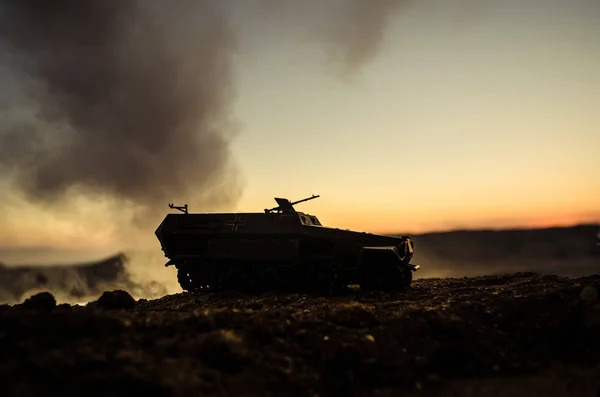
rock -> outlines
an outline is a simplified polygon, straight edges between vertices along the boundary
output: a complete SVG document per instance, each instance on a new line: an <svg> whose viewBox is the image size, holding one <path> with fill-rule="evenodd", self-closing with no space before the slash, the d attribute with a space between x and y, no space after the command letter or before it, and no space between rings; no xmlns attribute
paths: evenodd
<svg viewBox="0 0 600 397"><path fill-rule="evenodd" d="M261 303L257 302L251 302L247 304L246 307L252 310L260 310L265 306Z"/></svg>
<svg viewBox="0 0 600 397"><path fill-rule="evenodd" d="M23 302L23 308L27 309L36 310L53 310L56 306L56 299L51 293L47 292L42 292L32 296L28 299Z"/></svg>
<svg viewBox="0 0 600 397"><path fill-rule="evenodd" d="M346 327L355 328L371 327L378 322L371 306L356 302L351 302L349 303L342 303L332 310L331 315L332 320L338 324Z"/></svg>
<svg viewBox="0 0 600 397"><path fill-rule="evenodd" d="M205 365L218 370L231 373L240 371L246 363L247 353L240 337L232 331L228 330L221 330L212 332L205 337L200 347L199 351L201 358Z"/></svg>
<svg viewBox="0 0 600 397"><path fill-rule="evenodd" d="M597 303L598 301L598 292L596 288L589 286L585 286L587 287L584 287L580 294L580 299L589 305L593 305Z"/></svg>
<svg viewBox="0 0 600 397"><path fill-rule="evenodd" d="M587 330L592 334L597 334L600 329L600 305L596 305L589 308L586 312L584 316L584 324Z"/></svg>
<svg viewBox="0 0 600 397"><path fill-rule="evenodd" d="M97 301L95 307L99 308L104 309L116 310L123 309L127 310L133 308L136 302L134 298L127 292L123 290L116 290L112 291L105 291Z"/></svg>

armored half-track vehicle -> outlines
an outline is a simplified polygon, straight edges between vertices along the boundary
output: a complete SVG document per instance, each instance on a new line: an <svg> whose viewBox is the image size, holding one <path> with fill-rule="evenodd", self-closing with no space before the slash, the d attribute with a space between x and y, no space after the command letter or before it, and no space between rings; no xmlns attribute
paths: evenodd
<svg viewBox="0 0 600 397"><path fill-rule="evenodd" d="M410 286L414 272L420 267L410 263L413 256L414 243L409 236L395 237L340 229L323 226L316 216L296 211L294 205L320 197L315 195L292 203L286 198L275 198L277 207L254 213L189 213L187 204L183 206L168 204L170 208L180 210L180 214L172 213L167 215L155 232L165 256L169 259L165 266L175 266L182 289L187 291L232 289L261 291L268 290L299 290L311 292L331 292L342 289L350 285L359 285L362 291L382 290L387 291L400 291Z"/></svg>

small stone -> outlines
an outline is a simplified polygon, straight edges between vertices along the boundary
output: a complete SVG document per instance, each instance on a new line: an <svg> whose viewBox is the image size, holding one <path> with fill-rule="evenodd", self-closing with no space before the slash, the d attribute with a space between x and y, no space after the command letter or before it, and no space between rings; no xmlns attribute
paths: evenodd
<svg viewBox="0 0 600 397"><path fill-rule="evenodd" d="M247 305L247 309L248 308L252 310L260 310L265 306L261 303L257 302L251 302Z"/></svg>
<svg viewBox="0 0 600 397"><path fill-rule="evenodd" d="M377 319L374 313L374 310L372 306L363 304L358 302L353 302L349 303L343 303L334 308L331 313L333 321L342 326L352 328L365 328L373 326L377 323Z"/></svg>
<svg viewBox="0 0 600 397"><path fill-rule="evenodd" d="M580 299L589 305L593 305L597 303L598 301L598 293L596 288L589 286L585 286L587 287L584 287L580 294Z"/></svg>
<svg viewBox="0 0 600 397"><path fill-rule="evenodd" d="M28 299L23 302L23 307L27 309L38 310L53 310L56 306L56 299L51 293L47 292L42 292L32 296Z"/></svg>
<svg viewBox="0 0 600 397"><path fill-rule="evenodd" d="M132 309L136 302L134 298L127 292L122 290L116 290L114 291L108 291L104 292L100 298L96 302L96 307L104 309Z"/></svg>
<svg viewBox="0 0 600 397"><path fill-rule="evenodd" d="M205 337L199 349L200 356L205 365L217 370L230 373L239 372L245 365L247 361L247 351L240 336L230 330L220 330L212 332Z"/></svg>
<svg viewBox="0 0 600 397"><path fill-rule="evenodd" d="M427 375L426 380L429 382L439 382L441 379L440 375L436 373L431 373Z"/></svg>

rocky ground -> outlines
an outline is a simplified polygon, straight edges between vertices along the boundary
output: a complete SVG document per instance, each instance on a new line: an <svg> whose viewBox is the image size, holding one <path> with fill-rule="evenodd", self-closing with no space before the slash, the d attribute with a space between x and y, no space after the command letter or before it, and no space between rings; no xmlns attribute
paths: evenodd
<svg viewBox="0 0 600 397"><path fill-rule="evenodd" d="M40 294L20 305L0 307L0 374L3 396L37 396L60 395L113 396L138 394L145 396L349 396L442 395L497 396L600 396L600 306L598 296L600 276L572 279L526 273L510 275L452 279L417 279L411 291L396 294L351 292L339 297L269 294L251 296L234 293L170 295L154 301L134 300L125 292L105 293L98 301L82 306L56 305L51 294Z"/></svg>

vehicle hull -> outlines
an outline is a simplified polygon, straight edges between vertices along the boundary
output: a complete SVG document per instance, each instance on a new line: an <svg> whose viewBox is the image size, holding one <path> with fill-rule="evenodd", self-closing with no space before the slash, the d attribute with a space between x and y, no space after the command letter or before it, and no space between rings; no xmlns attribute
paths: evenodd
<svg viewBox="0 0 600 397"><path fill-rule="evenodd" d="M361 252L366 247L384 247L393 248L397 259L389 265L400 272L417 269L408 265L413 255L414 242L407 236L395 237L322 226L316 217L295 211L291 214L239 213L235 214L168 214L155 233L168 260L165 266L175 266L178 270L179 281L183 289L192 290L207 286L213 289L226 288L235 274L239 276L238 287L262 284L266 274L277 279L277 284L286 288L302 289L320 280L330 288L332 283L342 285L360 283L360 268L368 266L360 262Z"/></svg>

